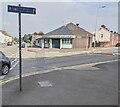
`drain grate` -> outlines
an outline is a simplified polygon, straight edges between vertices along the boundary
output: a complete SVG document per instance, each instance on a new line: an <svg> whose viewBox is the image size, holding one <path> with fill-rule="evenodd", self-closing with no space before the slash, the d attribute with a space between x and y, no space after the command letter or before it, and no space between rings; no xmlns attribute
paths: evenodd
<svg viewBox="0 0 120 107"><path fill-rule="evenodd" d="M48 80L45 81L39 81L38 84L39 85L42 87L52 87L53 85L51 84L53 83Z"/></svg>

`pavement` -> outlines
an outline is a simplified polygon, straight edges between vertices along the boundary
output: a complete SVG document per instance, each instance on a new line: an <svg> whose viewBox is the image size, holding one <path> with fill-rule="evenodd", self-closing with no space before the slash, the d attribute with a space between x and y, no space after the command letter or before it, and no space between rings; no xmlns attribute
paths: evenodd
<svg viewBox="0 0 120 107"><path fill-rule="evenodd" d="M21 93L19 90L19 80L15 80L6 84L2 86L2 104L5 105L117 105L118 103L118 70L115 68L118 68L117 62L109 62L111 63L99 64L94 66L78 68L56 70L52 72L42 74L34 75L27 77L23 78L22 83L23 89Z"/></svg>
<svg viewBox="0 0 120 107"><path fill-rule="evenodd" d="M96 48L92 48L86 49L85 48L81 49L49 49L35 48L28 48L26 49L29 54L31 53L32 54L39 52L40 53L41 52L42 53L47 57L55 57L68 56L81 54L100 53L108 54L112 55L110 54L117 55L115 54L120 55L119 50L118 52L118 47L109 47L105 48L97 47Z"/></svg>
<svg viewBox="0 0 120 107"><path fill-rule="evenodd" d="M103 48L99 47L86 49L87 48L79 49L51 49L43 48L45 49L40 48L28 47L27 46L24 48L22 48L22 57L25 58L34 58L36 55L36 53L40 53L40 56L44 54L44 56L49 57L57 57L66 56L75 55L82 54L97 53L112 54L120 54L118 51L118 47L111 47ZM18 46L16 45L10 46L0 45L0 48L6 55L7 56L10 58L18 58L19 54Z"/></svg>

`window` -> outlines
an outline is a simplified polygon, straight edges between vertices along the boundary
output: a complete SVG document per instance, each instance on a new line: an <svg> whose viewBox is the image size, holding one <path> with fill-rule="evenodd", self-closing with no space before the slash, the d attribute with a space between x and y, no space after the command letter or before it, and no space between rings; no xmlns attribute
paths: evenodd
<svg viewBox="0 0 120 107"><path fill-rule="evenodd" d="M101 38L103 38L103 34L101 34Z"/></svg>
<svg viewBox="0 0 120 107"><path fill-rule="evenodd" d="M62 44L72 44L72 39L62 39Z"/></svg>
<svg viewBox="0 0 120 107"><path fill-rule="evenodd" d="M0 59L3 59L1 58L5 57L5 53L4 55L0 50Z"/></svg>
<svg viewBox="0 0 120 107"><path fill-rule="evenodd" d="M2 59L2 54L0 52L0 59Z"/></svg>
<svg viewBox="0 0 120 107"><path fill-rule="evenodd" d="M45 44L49 43L49 39L45 39L44 43L45 41Z"/></svg>

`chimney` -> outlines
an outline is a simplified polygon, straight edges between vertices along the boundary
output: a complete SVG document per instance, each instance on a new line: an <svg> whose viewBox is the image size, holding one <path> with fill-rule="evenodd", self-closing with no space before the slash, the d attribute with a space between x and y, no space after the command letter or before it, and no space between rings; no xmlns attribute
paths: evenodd
<svg viewBox="0 0 120 107"><path fill-rule="evenodd" d="M110 32L113 33L112 29Z"/></svg>
<svg viewBox="0 0 120 107"><path fill-rule="evenodd" d="M106 26L105 25L101 25L102 28L106 28Z"/></svg>
<svg viewBox="0 0 120 107"><path fill-rule="evenodd" d="M77 23L76 26L79 26L79 23Z"/></svg>

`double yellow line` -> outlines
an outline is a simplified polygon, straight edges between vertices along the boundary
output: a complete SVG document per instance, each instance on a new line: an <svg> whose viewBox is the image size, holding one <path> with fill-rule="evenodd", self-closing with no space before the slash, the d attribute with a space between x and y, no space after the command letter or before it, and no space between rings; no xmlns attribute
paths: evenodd
<svg viewBox="0 0 120 107"><path fill-rule="evenodd" d="M36 72L28 73L22 75L22 77L26 77L31 76L38 74L48 73L52 71L58 71L56 70L60 71L58 70L71 69L77 68L88 67L93 66L99 64L107 63L114 62L118 61L118 58L117 60L113 60L109 61L98 62L86 64L77 65L71 66L67 66L58 68L54 68L50 70L46 70L41 72L40 71ZM17 79L19 79L19 75L15 76L5 79L1 80L0 81L0 86L4 85L9 82L13 81Z"/></svg>
<svg viewBox="0 0 120 107"><path fill-rule="evenodd" d="M19 75L15 76L14 76L6 79L0 80L0 86L3 85L4 85L9 82L14 80L19 79ZM34 72L32 73L27 73L22 75L22 77L25 77L38 74L40 72Z"/></svg>

